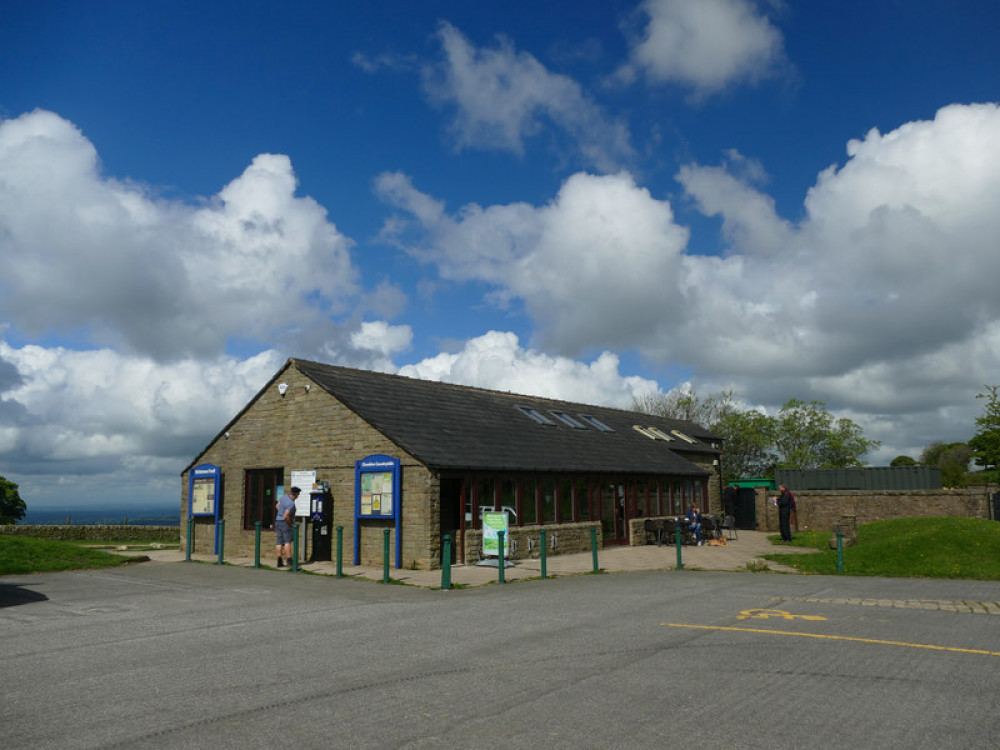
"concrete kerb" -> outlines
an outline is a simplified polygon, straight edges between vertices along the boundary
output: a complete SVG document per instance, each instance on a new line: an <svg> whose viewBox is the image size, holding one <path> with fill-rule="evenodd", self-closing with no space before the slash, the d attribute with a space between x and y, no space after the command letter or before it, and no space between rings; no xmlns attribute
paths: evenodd
<svg viewBox="0 0 1000 750"><path fill-rule="evenodd" d="M778 552L782 549L773 545L765 532L740 530L738 540L728 542L723 546L682 547L683 569L726 571L768 571L786 573L800 573L796 569L763 559L762 555ZM645 545L603 548L598 554L599 570L603 573L641 571L676 570L676 549L672 546ZM593 573L593 555L585 553L551 556L547 558L546 575L552 578ZM458 588L480 586L498 582L498 568L471 564L451 566L451 586ZM441 570L390 569L389 576L393 582L425 588L439 588L441 584ZM541 577L541 563L539 559L524 559L505 569L505 581L510 582ZM382 567L358 566L342 564L344 578L383 581ZM183 562L186 556L179 550L153 550L144 553L148 560L162 562ZM322 562L300 563L298 570L319 575L336 576L335 562ZM225 558L225 564L253 567L253 558ZM203 563L218 563L216 555L192 555L192 560ZM289 568L274 568L269 556L261 561L262 569L272 569L276 572L292 572ZM795 548L795 552L809 552L802 548Z"/></svg>

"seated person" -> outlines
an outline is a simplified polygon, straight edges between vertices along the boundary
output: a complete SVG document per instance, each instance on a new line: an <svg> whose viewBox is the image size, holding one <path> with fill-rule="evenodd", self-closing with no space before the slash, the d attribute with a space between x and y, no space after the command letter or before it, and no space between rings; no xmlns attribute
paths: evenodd
<svg viewBox="0 0 1000 750"><path fill-rule="evenodd" d="M702 520L698 505L694 504L686 513L688 528L694 535L696 540L696 544L700 546L702 544L701 527L702 527L701 520Z"/></svg>

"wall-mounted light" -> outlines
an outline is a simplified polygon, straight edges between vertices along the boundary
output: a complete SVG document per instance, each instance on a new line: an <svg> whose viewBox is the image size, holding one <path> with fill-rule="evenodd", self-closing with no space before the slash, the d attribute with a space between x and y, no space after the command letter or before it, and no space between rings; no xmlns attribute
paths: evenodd
<svg viewBox="0 0 1000 750"><path fill-rule="evenodd" d="M714 466L718 466L719 464L719 463L718 459L713 459L712 464Z"/></svg>
<svg viewBox="0 0 1000 750"><path fill-rule="evenodd" d="M277 387L279 394L283 397L286 393L289 387L287 383L279 383Z"/></svg>
<svg viewBox="0 0 1000 750"><path fill-rule="evenodd" d="M305 392L309 392L311 388L310 384L306 384L304 387Z"/></svg>
<svg viewBox="0 0 1000 750"><path fill-rule="evenodd" d="M228 440L230 438L230 434L227 430L224 434L224 438Z"/></svg>

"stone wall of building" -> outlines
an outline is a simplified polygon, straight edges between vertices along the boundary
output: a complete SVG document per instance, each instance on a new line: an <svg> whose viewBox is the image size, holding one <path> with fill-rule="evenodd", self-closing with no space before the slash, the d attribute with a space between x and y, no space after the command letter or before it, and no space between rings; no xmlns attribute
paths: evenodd
<svg viewBox="0 0 1000 750"><path fill-rule="evenodd" d="M989 518L988 498L997 488L978 487L965 489L929 490L870 490L796 491L790 488L796 497L796 517L798 529L831 531L842 516L854 516L858 525L894 518L932 516L944 516ZM755 495L758 530L773 532L778 531L778 511L768 500L775 492L764 487L757 487Z"/></svg>
<svg viewBox="0 0 1000 750"><path fill-rule="evenodd" d="M439 566L439 542L428 546L427 539L437 540L440 520L437 481L427 469L317 385L293 368L287 368L251 403L228 429L228 436L221 435L195 460L194 465L209 463L223 467L222 516L225 520L224 556L254 556L255 531L244 526L244 470L253 469L284 468L284 487L290 488L292 470L316 470L317 481L329 482L334 507L333 528L343 526L344 562L354 561L355 461L373 454L384 454L400 459L403 521L402 565ZM362 520L360 548L362 565L383 565L383 527L390 527L391 562L395 565L395 529L392 521ZM193 552L214 554L214 519L196 517L193 530ZM274 532L264 531L261 542L261 559L268 562L274 555ZM189 484L187 471L182 477L180 514L182 526L186 526ZM286 394L281 396L275 384L288 383ZM300 545L310 541L300 536ZM187 545L182 533L182 548Z"/></svg>

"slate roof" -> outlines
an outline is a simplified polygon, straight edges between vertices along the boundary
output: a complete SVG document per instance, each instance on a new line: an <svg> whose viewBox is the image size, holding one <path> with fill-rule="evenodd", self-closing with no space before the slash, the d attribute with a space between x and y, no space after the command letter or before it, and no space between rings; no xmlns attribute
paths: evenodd
<svg viewBox="0 0 1000 750"><path fill-rule="evenodd" d="M422 463L433 470L531 471L554 473L620 473L657 475L704 476L708 473L682 456L694 453L717 456L720 438L695 424L630 411L442 383L291 359L289 363ZM633 429L633 425L654 426L668 434L676 428L699 442L693 446L678 438L670 442L650 439ZM526 406L544 413L554 424L541 426L517 408ZM553 410L568 413L587 426L582 429L565 425L552 415ZM580 419L580 415L592 415L614 431L601 431Z"/></svg>

